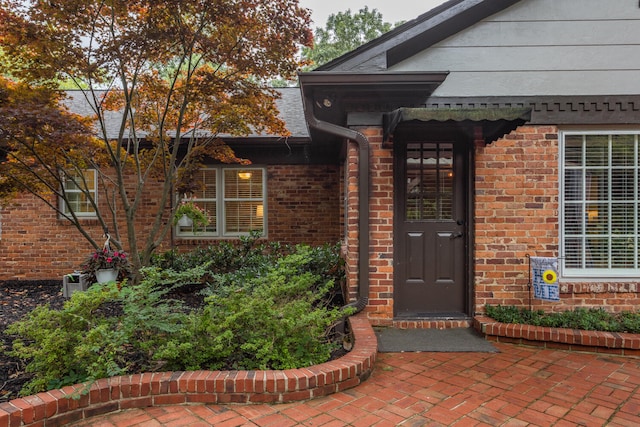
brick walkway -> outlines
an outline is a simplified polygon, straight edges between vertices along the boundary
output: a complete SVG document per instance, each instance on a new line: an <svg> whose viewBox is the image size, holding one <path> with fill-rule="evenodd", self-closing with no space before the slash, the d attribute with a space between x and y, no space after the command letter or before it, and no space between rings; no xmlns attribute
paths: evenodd
<svg viewBox="0 0 640 427"><path fill-rule="evenodd" d="M85 420L72 425L98 427L119 426L267 426L282 427L299 425L308 426L423 426L427 425L482 426L577 426L640 426L640 358L634 358L538 349L496 343L500 353L379 353L373 375L361 385L353 389L307 402L276 405L209 405L171 406L130 410Z"/></svg>

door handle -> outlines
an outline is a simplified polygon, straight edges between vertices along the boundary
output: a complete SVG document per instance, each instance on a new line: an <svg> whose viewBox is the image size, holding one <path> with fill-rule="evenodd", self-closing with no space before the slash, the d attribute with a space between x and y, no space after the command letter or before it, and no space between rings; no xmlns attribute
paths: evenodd
<svg viewBox="0 0 640 427"><path fill-rule="evenodd" d="M462 238L465 235L461 232L451 233L450 239Z"/></svg>

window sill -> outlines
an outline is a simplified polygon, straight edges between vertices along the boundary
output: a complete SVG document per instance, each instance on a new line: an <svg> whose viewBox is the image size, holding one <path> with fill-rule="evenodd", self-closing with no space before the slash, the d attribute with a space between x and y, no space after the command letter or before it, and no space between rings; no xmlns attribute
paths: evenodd
<svg viewBox="0 0 640 427"><path fill-rule="evenodd" d="M78 219L77 220L83 223L88 223L92 222L96 224L100 223L99 222L97 217L93 216L90 217L86 216L80 216L76 218ZM63 222L70 223L74 220L70 217L59 216L58 219L59 222Z"/></svg>
<svg viewBox="0 0 640 427"><path fill-rule="evenodd" d="M559 279L559 284L586 283L636 283L640 281L640 277L633 276L619 277L614 277L569 277L571 278L564 277Z"/></svg>

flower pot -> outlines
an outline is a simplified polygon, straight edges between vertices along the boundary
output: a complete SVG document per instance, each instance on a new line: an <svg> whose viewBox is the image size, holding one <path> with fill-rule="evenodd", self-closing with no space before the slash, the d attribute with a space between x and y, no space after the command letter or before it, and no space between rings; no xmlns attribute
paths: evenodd
<svg viewBox="0 0 640 427"><path fill-rule="evenodd" d="M118 271L115 269L101 269L96 271L96 279L98 283L103 283L107 282L116 281L118 275Z"/></svg>
<svg viewBox="0 0 640 427"><path fill-rule="evenodd" d="M70 298L73 293L81 291L86 291L89 286L89 281L87 275L78 273L74 273L63 276L63 298Z"/></svg>
<svg viewBox="0 0 640 427"><path fill-rule="evenodd" d="M193 224L193 220L189 217L186 215L182 215L182 216L177 222L179 226L186 227L191 227Z"/></svg>

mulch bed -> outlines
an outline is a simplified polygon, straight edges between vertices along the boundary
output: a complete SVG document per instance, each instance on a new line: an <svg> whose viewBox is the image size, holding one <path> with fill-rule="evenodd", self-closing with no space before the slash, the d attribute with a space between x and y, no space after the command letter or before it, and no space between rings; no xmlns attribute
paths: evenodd
<svg viewBox="0 0 640 427"><path fill-rule="evenodd" d="M25 365L23 361L7 355L2 352L2 348L9 349L12 344L12 337L4 333L8 325L19 320L38 306L48 304L54 309L61 309L66 299L62 294L62 281L54 280L47 281L0 281L0 403L17 398L20 390L31 378L31 374L25 372ZM201 307L204 303L204 298L198 291L203 288L199 285L185 285L167 295L169 298L181 300L187 309ZM339 358L347 352L341 348L332 353L332 359ZM342 305L341 297L333 303ZM336 335L330 339L341 339L341 335Z"/></svg>
<svg viewBox="0 0 640 427"><path fill-rule="evenodd" d="M18 359L7 355L2 352L2 348L7 349L11 347L12 337L4 333L8 325L20 319L38 306L48 304L54 309L61 309L66 299L62 294L62 281L56 280L46 281L0 281L0 403L16 398L23 385L30 380L31 375L25 371L25 364ZM182 292L170 294L172 298L181 299L188 307L196 307L202 304L204 298L199 296L196 289L185 287Z"/></svg>
<svg viewBox="0 0 640 427"><path fill-rule="evenodd" d="M62 308L65 299L62 295L62 282L54 280L48 281L10 281L0 282L0 350L4 347L6 349L10 347L12 338L4 333L6 326L18 320L38 306L49 303L52 308L58 309ZM25 365L19 360L0 352L0 403L18 397L18 392L30 378L29 374L24 372Z"/></svg>

